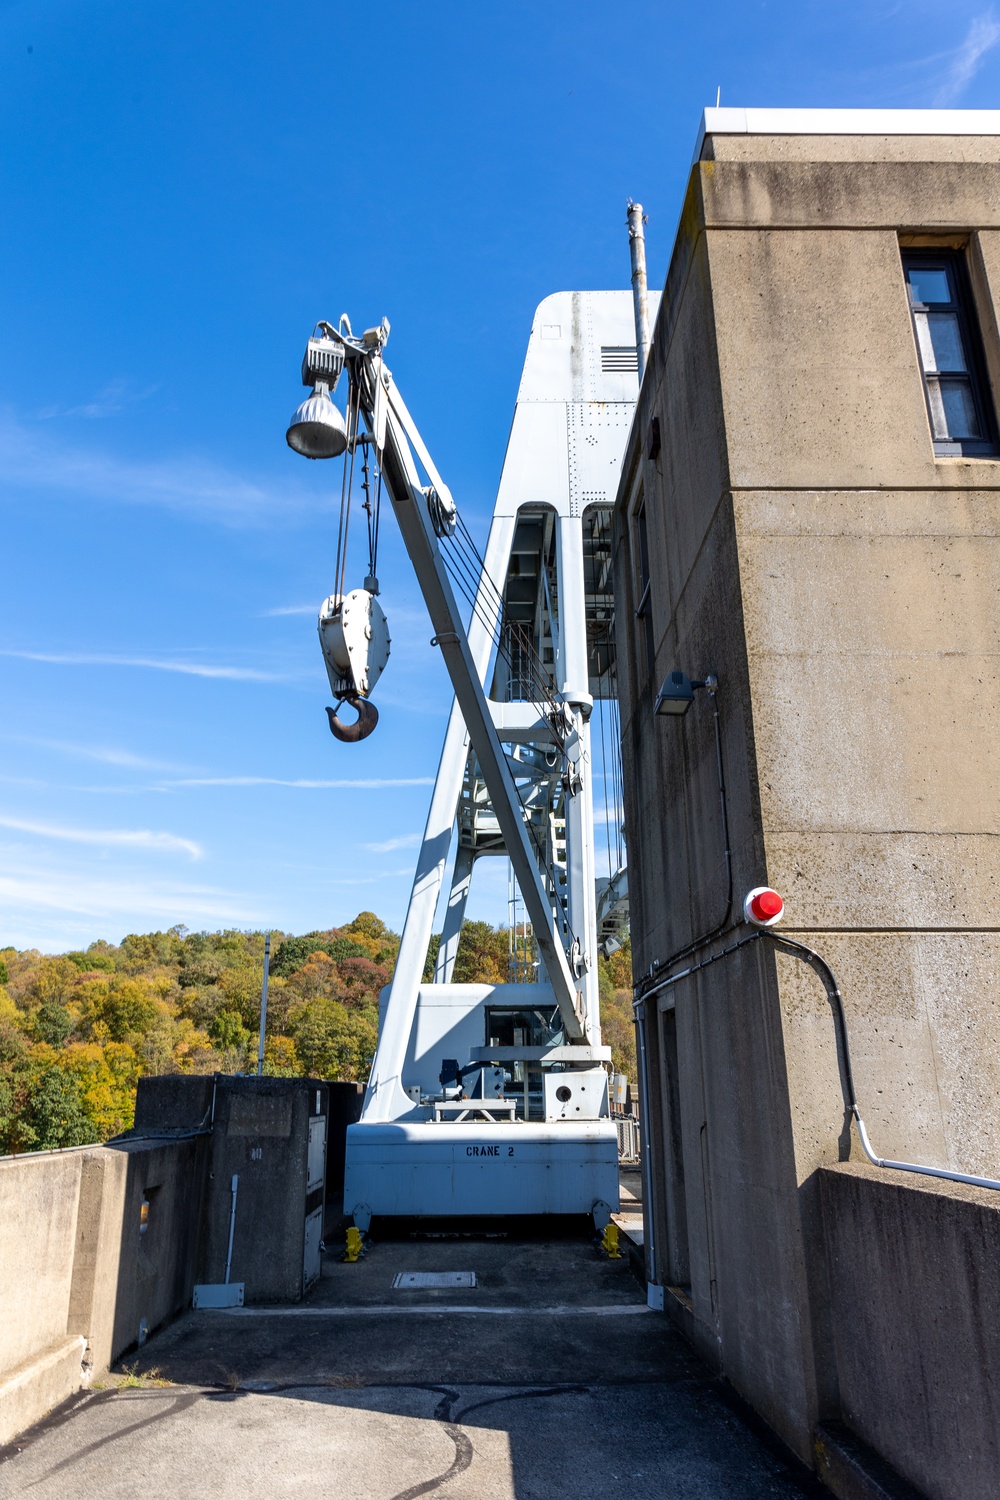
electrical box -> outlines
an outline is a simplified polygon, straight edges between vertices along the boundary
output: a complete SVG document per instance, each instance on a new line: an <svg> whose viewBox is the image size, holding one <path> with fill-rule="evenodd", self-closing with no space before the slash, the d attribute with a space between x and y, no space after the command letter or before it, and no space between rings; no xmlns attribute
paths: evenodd
<svg viewBox="0 0 1000 1500"><path fill-rule="evenodd" d="M547 1069L543 1075L543 1096L546 1121L569 1120L596 1120L608 1114L608 1074L603 1068L559 1071Z"/></svg>
<svg viewBox="0 0 1000 1500"><path fill-rule="evenodd" d="M317 1207L305 1220L303 1259L303 1289L307 1288L320 1278L321 1272L321 1248L323 1225L323 1207Z"/></svg>
<svg viewBox="0 0 1000 1500"><path fill-rule="evenodd" d="M306 1194L310 1194L325 1184L326 1158L326 1129L327 1123L325 1115L314 1115L309 1117L308 1133Z"/></svg>

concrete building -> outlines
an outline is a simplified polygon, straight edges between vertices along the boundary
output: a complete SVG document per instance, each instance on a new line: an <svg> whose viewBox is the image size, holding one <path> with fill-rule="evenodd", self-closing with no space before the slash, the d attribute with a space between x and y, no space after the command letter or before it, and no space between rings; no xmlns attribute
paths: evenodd
<svg viewBox="0 0 1000 1500"><path fill-rule="evenodd" d="M996 404L1000 381L1000 112L706 111L663 294L616 507L616 601L631 906L648 1128L646 1254L651 1293L805 1461L829 1479L857 1438L927 1495L995 1495L1000 1468L997 1357L989 1298L999 1244L1000 1193L863 1165L827 988L802 956L762 938L699 968L741 939L743 893L767 883L786 897L783 933L822 952L843 992L858 1099L878 1154L996 1179L1000 1162L998 1001L1000 474ZM729 888L711 695L698 689L685 717L653 714L659 688L673 670L698 680L715 673L733 871Z"/></svg>

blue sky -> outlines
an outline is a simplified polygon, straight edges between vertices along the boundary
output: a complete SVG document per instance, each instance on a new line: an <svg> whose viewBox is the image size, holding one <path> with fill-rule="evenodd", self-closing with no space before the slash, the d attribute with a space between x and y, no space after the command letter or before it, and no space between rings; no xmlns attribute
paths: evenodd
<svg viewBox="0 0 1000 1500"><path fill-rule="evenodd" d="M329 696L315 635L315 608L332 586L337 466L304 464L284 444L304 341L316 319L349 312L356 327L390 317L389 365L472 530L485 535L534 306L552 290L627 286L626 197L646 206L651 283L662 283L700 111L722 91L723 105L990 107L998 102L1000 14L977 3L715 3L710 13L689 4L451 4L298 7L248 0L138 6L113 0L0 3L0 253L4 269L0 292L0 941L52 951L155 927L273 926L298 931L340 923L367 907L400 924L450 696L410 570L389 516L380 570L394 653L376 694L383 722L362 746L336 745L322 713ZM507 884L495 868L474 897L473 914L504 920Z"/></svg>

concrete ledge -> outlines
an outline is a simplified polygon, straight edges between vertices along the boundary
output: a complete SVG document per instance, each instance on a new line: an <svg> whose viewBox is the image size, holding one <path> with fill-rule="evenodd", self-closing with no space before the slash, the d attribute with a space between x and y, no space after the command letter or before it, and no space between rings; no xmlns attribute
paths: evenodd
<svg viewBox="0 0 1000 1500"><path fill-rule="evenodd" d="M668 1285L663 1288L664 1299L663 1311L685 1339L698 1354L714 1374L722 1376L724 1367L718 1335L697 1316L690 1296L684 1288Z"/></svg>
<svg viewBox="0 0 1000 1500"><path fill-rule="evenodd" d="M817 1475L839 1500L925 1500L920 1492L902 1478L876 1453L839 1422L818 1426L814 1438Z"/></svg>
<svg viewBox="0 0 1000 1500"><path fill-rule="evenodd" d="M84 1355L87 1342L82 1335L69 1337L22 1364L0 1380L0 1446L9 1442L21 1432L39 1420L62 1401L79 1390L84 1383Z"/></svg>
<svg viewBox="0 0 1000 1500"><path fill-rule="evenodd" d="M993 1312L1000 1301L1000 1192L848 1162L821 1169L820 1179L842 1415L849 1428L922 1493L939 1500L956 1495L965 1500L996 1500L1000 1455L1000 1335Z"/></svg>

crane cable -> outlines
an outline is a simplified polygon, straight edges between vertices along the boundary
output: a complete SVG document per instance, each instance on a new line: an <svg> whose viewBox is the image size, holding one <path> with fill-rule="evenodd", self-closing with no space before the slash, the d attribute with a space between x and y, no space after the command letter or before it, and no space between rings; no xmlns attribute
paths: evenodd
<svg viewBox="0 0 1000 1500"><path fill-rule="evenodd" d="M354 470L360 412L360 389L352 371L349 371L349 391L347 409L347 446L345 450L335 569L335 592L343 600Z"/></svg>

